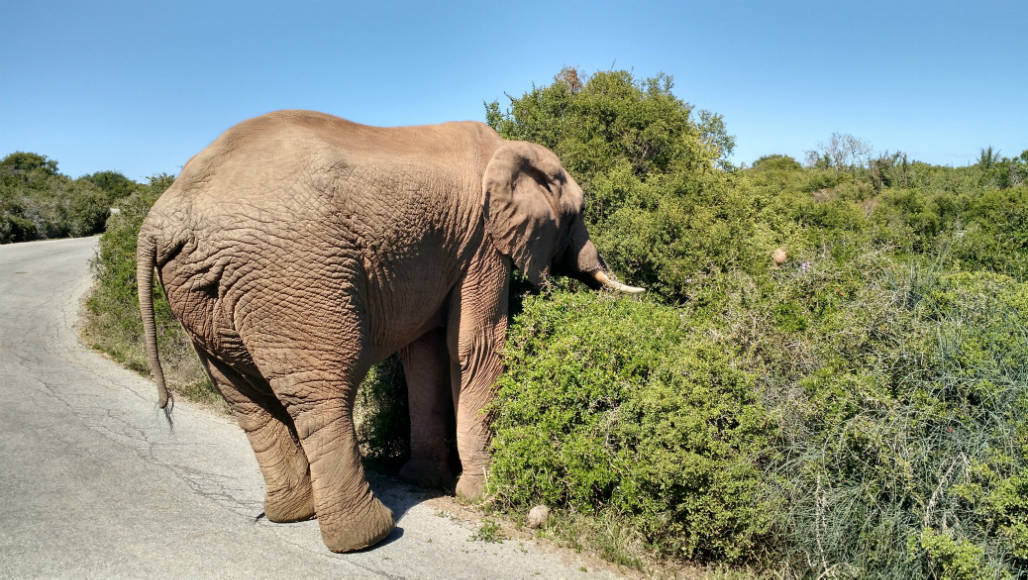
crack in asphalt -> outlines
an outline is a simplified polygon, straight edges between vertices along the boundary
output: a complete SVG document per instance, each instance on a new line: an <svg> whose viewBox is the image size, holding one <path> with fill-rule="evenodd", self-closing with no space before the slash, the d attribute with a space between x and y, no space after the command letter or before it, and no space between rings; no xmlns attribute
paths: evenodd
<svg viewBox="0 0 1028 580"><path fill-rule="evenodd" d="M242 516L251 515L255 509L260 509L261 505L239 500L240 487L228 485L231 478L183 464L162 460L145 430L137 425L129 418L115 413L114 409L104 407L96 393L80 392L63 394L60 385L55 385L51 381L35 379L34 383L54 401L62 405L87 428L143 460L169 469L175 477L191 488L198 496L203 497ZM12 349L9 354L13 355L19 365L25 369L37 368L43 359L38 356L30 356ZM123 391L112 382L99 375L86 371L96 380L91 383L113 393ZM160 447L176 447L175 442L157 444ZM74 403L65 397L74 397L81 399Z"/></svg>

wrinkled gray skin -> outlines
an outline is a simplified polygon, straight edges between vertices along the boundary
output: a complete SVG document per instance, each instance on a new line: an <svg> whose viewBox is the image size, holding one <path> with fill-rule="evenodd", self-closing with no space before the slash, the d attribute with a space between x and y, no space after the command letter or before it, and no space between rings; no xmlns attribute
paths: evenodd
<svg viewBox="0 0 1028 580"><path fill-rule="evenodd" d="M370 366L399 351L410 392L412 454L401 475L413 481L434 484L449 479L445 425L451 404L456 418L456 440L463 471L455 491L463 497L478 498L489 459L487 418L481 411L493 396L492 386L501 370L500 352L506 336L509 278L514 266L536 283L552 272L580 277L595 288L606 270L583 225L583 193L550 150L524 142L506 141L482 123L466 122L416 127L374 128L315 112L280 111L237 124L187 163L177 180L152 207L138 238L138 284L148 352L164 408L168 399L155 346L151 289L155 269L175 315L192 340L199 357L252 444L267 486L265 513L270 521L287 522L317 517L325 544L333 551L352 551L378 543L393 529L393 514L371 494L355 442L352 411L357 388Z"/></svg>

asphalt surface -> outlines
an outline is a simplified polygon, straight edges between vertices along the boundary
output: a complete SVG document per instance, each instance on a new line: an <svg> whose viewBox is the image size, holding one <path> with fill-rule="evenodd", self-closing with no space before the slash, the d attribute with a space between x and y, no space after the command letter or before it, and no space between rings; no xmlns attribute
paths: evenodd
<svg viewBox="0 0 1028 580"><path fill-rule="evenodd" d="M448 513L446 500L427 498L425 492L382 477L372 482L376 493L398 518L397 528L383 544L359 553L333 554L323 546L316 521L275 525L262 518L263 484L247 439L230 418L178 401L173 432L156 406L156 390L151 382L118 366L80 345L75 327L82 298L91 283L88 262L95 252L96 238L0 245L0 578L61 577L85 578L139 577L510 578L560 578L610 576L610 572L583 568L575 555L526 541L508 540L499 544L470 540L478 525Z"/></svg>

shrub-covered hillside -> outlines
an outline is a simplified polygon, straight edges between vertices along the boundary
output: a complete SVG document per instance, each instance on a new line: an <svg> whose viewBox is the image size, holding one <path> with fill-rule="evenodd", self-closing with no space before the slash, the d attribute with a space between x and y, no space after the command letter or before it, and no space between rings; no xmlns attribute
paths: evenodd
<svg viewBox="0 0 1028 580"><path fill-rule="evenodd" d="M0 243L6 243L51 238L86 236L101 233L112 205L138 188L138 184L114 171L101 171L74 180L58 172L57 161L35 153L15 152L0 160Z"/></svg>
<svg viewBox="0 0 1028 580"><path fill-rule="evenodd" d="M775 577L1024 577L1028 571L1028 279L1028 153L1008 159L986 147L975 165L957 168L931 166L895 153L873 155L860 139L836 134L801 162L772 154L743 169L728 162L734 144L719 115L694 109L674 95L670 77L640 80L621 70L584 76L568 68L550 82L501 104L486 104L486 120L505 137L535 141L553 149L587 192L587 218L593 239L618 277L651 290L640 299L589 292L564 279L513 296L505 373L497 386L488 508L521 522L529 508L542 502L554 511L542 532L630 566L694 564ZM109 221L95 268L100 285L89 302L96 345L142 368L133 279L135 235L144 212L168 180L159 180L121 203L122 213ZM403 459L406 432L401 374L395 365L383 365L364 384L361 437L368 456L381 460ZM183 371L177 382L203 392L200 372L164 304L158 303L163 348Z"/></svg>
<svg viewBox="0 0 1028 580"><path fill-rule="evenodd" d="M1028 153L1010 160L985 149L978 165L961 168L932 167L893 153L872 157L859 139L837 135L810 156L807 167L786 156L771 155L742 170L724 162L732 144L718 115L696 112L672 95L667 77L638 82L625 72L599 73L585 80L567 69L553 83L513 98L507 108L487 104L489 122L507 137L533 139L554 149L587 190L591 233L615 272L652 290L642 302L575 292L564 285L527 298L512 326L494 423L493 506L520 518L537 502L560 508L552 532L630 564L645 555L662 560L744 565L762 573L790 576L1002 577L1028 574L1028 365L1028 192Z"/></svg>

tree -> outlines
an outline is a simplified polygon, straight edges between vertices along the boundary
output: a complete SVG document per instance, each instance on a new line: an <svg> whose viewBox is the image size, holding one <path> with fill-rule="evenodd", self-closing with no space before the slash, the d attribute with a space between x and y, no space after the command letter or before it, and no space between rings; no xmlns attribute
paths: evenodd
<svg viewBox="0 0 1028 580"><path fill-rule="evenodd" d="M35 171L39 171L49 175L57 175L57 161L49 159L46 156L34 153L17 151L0 160L0 173L11 175L20 175Z"/></svg>
<svg viewBox="0 0 1028 580"><path fill-rule="evenodd" d="M910 164L906 153L898 151L894 153L884 152L875 159L868 161L868 167L873 189L877 192L881 192L884 188L896 186L908 187L909 183Z"/></svg>
<svg viewBox="0 0 1028 580"><path fill-rule="evenodd" d="M100 171L80 178L90 182L109 195L112 200L120 199L130 194L138 188L139 184L129 179L122 174L114 171Z"/></svg>
<svg viewBox="0 0 1028 580"><path fill-rule="evenodd" d="M867 164L871 148L870 144L850 134L833 133L827 142L819 142L817 149L808 151L806 157L807 165L812 167L827 168L833 168L838 171L847 170L854 170Z"/></svg>
<svg viewBox="0 0 1028 580"><path fill-rule="evenodd" d="M543 88L536 87L519 98L510 97L511 107L502 112L497 101L486 104L487 122L505 136L540 143L554 150L566 166L578 176L589 176L609 170L620 163L627 162L638 177L653 172L666 172L678 167L698 168L725 165L734 145L734 138L727 135L721 115L703 111L698 121L691 116L693 107L671 93L673 79L664 73L638 83L628 71L613 71L597 73L583 81L578 70L565 68L559 73L552 84Z"/></svg>
<svg viewBox="0 0 1028 580"><path fill-rule="evenodd" d="M989 170L995 165L1001 162L1001 159L999 150L994 150L992 146L990 146L981 149L977 163L978 167L984 170Z"/></svg>
<svg viewBox="0 0 1028 580"><path fill-rule="evenodd" d="M750 169L760 171L788 171L801 170L802 167L800 163L790 156L781 154L774 154L761 157L754 162Z"/></svg>

